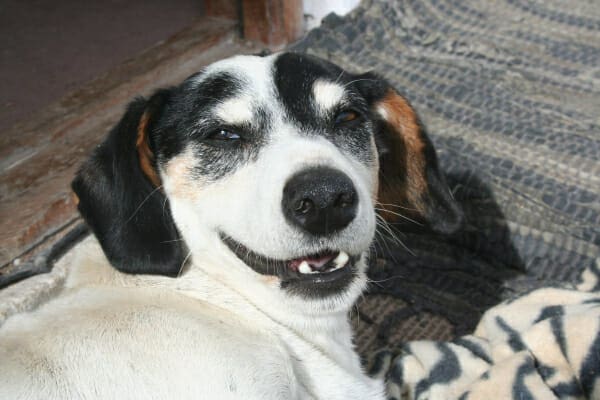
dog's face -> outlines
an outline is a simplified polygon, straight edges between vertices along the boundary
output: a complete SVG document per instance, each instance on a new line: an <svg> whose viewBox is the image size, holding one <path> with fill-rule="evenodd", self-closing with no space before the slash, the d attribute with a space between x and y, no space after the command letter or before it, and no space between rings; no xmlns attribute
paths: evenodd
<svg viewBox="0 0 600 400"><path fill-rule="evenodd" d="M460 215L437 168L435 154L410 105L387 82L373 74L353 75L324 60L299 54L285 53L267 57L241 56L217 62L174 88L157 92L150 100L140 99L131 104L125 116L76 176L73 187L80 200L79 209L98 238L112 265L125 272L179 275L189 260L223 283L243 292L251 287L252 294L297 307L308 304L311 310L347 308L364 287L366 259L376 228L376 207L383 213L379 217L393 220L400 213L428 222L435 230L452 231L460 222Z"/></svg>
<svg viewBox="0 0 600 400"><path fill-rule="evenodd" d="M193 255L232 252L239 260L240 269L250 269L270 287L306 297L321 297L345 291L362 271L361 257L371 245L375 227L374 200L377 192L378 156L366 99L341 74L342 70L329 64L288 55L276 57L237 57L213 65L184 84L184 90L171 98L172 109L182 110L156 122L153 128L159 138L174 134L178 149L167 149L167 143L158 143L156 154L162 183L176 224Z"/></svg>

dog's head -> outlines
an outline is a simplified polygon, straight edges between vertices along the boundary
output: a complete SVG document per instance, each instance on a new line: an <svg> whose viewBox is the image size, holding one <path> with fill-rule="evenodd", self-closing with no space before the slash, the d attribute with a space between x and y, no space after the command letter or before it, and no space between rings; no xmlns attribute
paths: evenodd
<svg viewBox="0 0 600 400"><path fill-rule="evenodd" d="M319 58L290 53L265 57L240 56L215 63L174 88L157 91L150 99L138 99L130 104L125 115L82 168L73 182L81 214L92 228L113 266L124 272L173 276L180 274L187 259L221 281L242 291L248 288L270 294L272 300L331 307L348 306L365 286L366 255L375 234L377 213L389 221L406 216L428 223L435 231L450 232L460 224L461 215L437 167L435 152L410 104L384 80L373 74L355 75Z"/></svg>

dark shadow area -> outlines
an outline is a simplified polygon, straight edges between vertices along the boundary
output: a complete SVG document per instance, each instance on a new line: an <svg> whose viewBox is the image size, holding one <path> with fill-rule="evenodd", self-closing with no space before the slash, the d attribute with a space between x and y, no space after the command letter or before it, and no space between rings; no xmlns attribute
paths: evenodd
<svg viewBox="0 0 600 400"><path fill-rule="evenodd" d="M374 295L387 295L403 301L378 309L387 315L383 318L378 316L377 339L378 345L372 344L373 348L394 344L396 339L404 337L397 327L405 324L406 320L414 318L423 326L422 339L447 339L448 332L444 333L427 332L427 321L423 320L435 316L445 320L453 326L450 335L455 337L473 332L482 315L487 309L503 300L504 284L524 272L524 265L512 243L507 223L488 186L471 173L460 176L452 175L447 177L449 186L454 189L454 196L465 212L465 223L462 229L451 235L446 236L433 233L428 229L408 223L394 226L394 232L401 243L378 233L372 265L368 275L372 281L367 298ZM372 323L368 314L359 314L363 322Z"/></svg>

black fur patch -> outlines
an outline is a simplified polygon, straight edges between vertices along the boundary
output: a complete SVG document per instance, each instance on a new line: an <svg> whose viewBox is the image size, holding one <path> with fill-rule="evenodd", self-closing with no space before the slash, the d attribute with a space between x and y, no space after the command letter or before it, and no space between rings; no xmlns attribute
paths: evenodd
<svg viewBox="0 0 600 400"><path fill-rule="evenodd" d="M283 104L288 116L301 129L302 133L309 135L321 135L348 154L363 162L369 163L374 161L370 149L373 126L367 103L355 84L356 76L327 61L310 56L292 53L286 53L278 57L274 66L274 79L279 101ZM338 84L345 87L345 98L338 107L323 115L318 114L313 95L313 85L318 79ZM353 110L360 116L350 123L335 125L335 118L338 113L346 110Z"/></svg>
<svg viewBox="0 0 600 400"><path fill-rule="evenodd" d="M172 276L177 275L183 263L185 250L181 241L175 241L180 236L170 215L169 203L160 189L153 186L140 169L136 146L136 142L140 120L145 111L151 113L150 125L152 125L155 113L160 114L160 110L169 97L169 91L160 91L148 101L140 98L131 103L122 119L111 131L108 137L94 152L91 158L82 166L72 184L73 189L79 198L78 209L98 239L111 264L123 272L157 274Z"/></svg>
<svg viewBox="0 0 600 400"><path fill-rule="evenodd" d="M194 169L196 174L212 182L234 171L245 162L257 156L258 151L264 140L264 133L268 128L264 110L259 109L255 110L254 124L229 126L215 116L212 111L217 104L239 95L244 87L244 82L232 75L224 72L206 78L197 84L198 76L188 79L174 94L171 101L165 108L163 116L155 126L152 135L157 145L158 160L163 164L187 148L193 147L197 162ZM241 141L227 142L210 140L209 135L216 130L223 128L236 133L242 137Z"/></svg>

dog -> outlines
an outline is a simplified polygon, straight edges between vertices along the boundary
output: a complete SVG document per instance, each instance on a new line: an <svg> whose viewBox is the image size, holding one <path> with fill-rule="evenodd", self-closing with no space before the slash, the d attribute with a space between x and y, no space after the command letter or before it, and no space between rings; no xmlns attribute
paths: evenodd
<svg viewBox="0 0 600 400"><path fill-rule="evenodd" d="M0 330L0 399L385 399L384 382L367 376L353 347L348 311L366 287L368 258L378 222L394 223L408 217L444 234L455 231L463 216L438 168L435 151L411 105L384 79L373 72L354 74L317 57L290 52L263 56L238 56L216 62L178 85L132 101L120 121L79 170L72 184L81 214L95 235L74 248L68 280L60 294L33 312L11 317Z"/></svg>

